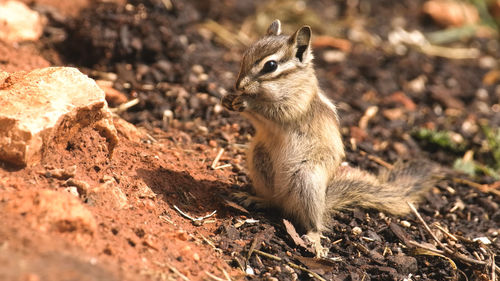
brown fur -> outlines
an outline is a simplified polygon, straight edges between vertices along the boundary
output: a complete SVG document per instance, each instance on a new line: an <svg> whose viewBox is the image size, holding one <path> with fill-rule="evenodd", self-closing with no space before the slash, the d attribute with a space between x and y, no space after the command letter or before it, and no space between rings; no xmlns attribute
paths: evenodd
<svg viewBox="0 0 500 281"><path fill-rule="evenodd" d="M324 230L331 212L355 206L371 208L398 215L406 214L409 210L406 201L418 202L421 196L433 183L427 178L434 171L431 165L418 163L398 164L395 169L382 174L378 177L358 169L340 166L344 154L336 108L321 92L313 67L310 43L311 30L306 25L290 36L280 35L281 27L279 21L275 21L269 28L267 34L248 49L244 55L240 72L236 83L237 93L226 96L223 100L223 105L229 109L239 111L252 122L256 130L247 154L249 173L256 195L245 197L244 203L256 202L260 205L277 207L301 229L305 231L314 244L318 255L326 254L319 241L320 232ZM273 60L279 67L267 73L264 65Z"/></svg>

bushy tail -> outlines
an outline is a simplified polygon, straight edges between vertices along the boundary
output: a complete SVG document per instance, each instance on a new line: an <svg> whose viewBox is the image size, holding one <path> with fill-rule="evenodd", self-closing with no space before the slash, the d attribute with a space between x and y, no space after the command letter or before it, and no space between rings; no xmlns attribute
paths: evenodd
<svg viewBox="0 0 500 281"><path fill-rule="evenodd" d="M427 191L435 184L438 171L437 166L429 162L421 160L414 160L407 163L397 163L392 170L385 171L377 177L365 171L356 168L346 167L341 167L334 178L330 181L327 191L327 203L330 210L339 210L357 206L369 209L375 209L395 215L402 215L407 214L410 210L407 201L414 203L420 202L423 193Z"/></svg>

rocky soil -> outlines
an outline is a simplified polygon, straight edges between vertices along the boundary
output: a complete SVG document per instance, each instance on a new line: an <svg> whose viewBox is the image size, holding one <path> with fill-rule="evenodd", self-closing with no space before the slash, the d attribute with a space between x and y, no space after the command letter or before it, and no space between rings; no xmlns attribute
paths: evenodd
<svg viewBox="0 0 500 281"><path fill-rule="evenodd" d="M492 1L488 11L468 6L472 27L464 24L465 19L449 18L450 5L443 9L424 1L272 1L177 1L169 0L89 1L25 0L29 7L42 17L36 26L45 26L37 39L0 39L0 89L3 98L22 81L26 71L54 66L72 66L96 81L103 91L91 90L107 99L106 113L86 115L82 118L63 118L50 133L41 133L42 145L31 162L2 161L0 167L0 280L490 280L497 279L500 250L500 191L500 45L494 18L500 10L499 2ZM402 159L422 157L441 165L447 173L413 214L398 218L371 210L355 209L334 214L331 232L324 233L323 245L331 249L327 258L317 260L289 223L273 210L245 209L231 200L232 192L252 189L245 170L245 145L254 133L248 121L223 109L219 98L232 91L242 52L276 17L281 19L287 33L306 23L313 28L317 75L325 92L338 106L349 165L362 167L375 173ZM12 130L0 131L2 155ZM33 120L21 106L14 115ZM67 87L83 88L65 78L59 81ZM30 84L37 94L45 83ZM113 128L103 133L101 119ZM452 25L456 28L443 34L443 28ZM0 120L5 117L6 107L0 109ZM33 93L25 101L34 103ZM3 130L10 123L0 123Z"/></svg>

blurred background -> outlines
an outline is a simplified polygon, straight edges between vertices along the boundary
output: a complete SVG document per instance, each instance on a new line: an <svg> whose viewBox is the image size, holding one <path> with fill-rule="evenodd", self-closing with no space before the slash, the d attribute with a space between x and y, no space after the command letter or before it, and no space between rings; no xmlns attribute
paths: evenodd
<svg viewBox="0 0 500 281"><path fill-rule="evenodd" d="M305 280L314 278L302 268L289 268L288 259L337 280L494 280L492 265L500 254L500 208L497 200L500 195L500 0L375 0L317 1L157 0L42 0L0 1L0 69L10 72L53 66L74 66L95 80L102 89L113 112L146 132L141 137L121 139L121 158L95 160L92 142L81 144L75 151L88 151L86 160L64 154L54 168L71 163L79 166L77 177L99 186L105 178L116 178L117 186L135 206L118 212L108 205L97 206L83 197L76 202L92 211L99 224L97 234L78 245L72 235L65 238L95 256L80 263L82 276L90 276L88 268L105 259L119 266L121 272L155 277L159 280L173 280L176 273L168 264L173 264L190 277L200 278L207 270L253 280L279 280L275 276ZM262 35L274 19L280 19L284 32L290 34L303 25L312 26L316 73L323 91L338 107L347 161L352 165L375 172L400 160L422 157L438 163L446 170L446 177L428 194L419 209L441 239L454 249L453 255L408 247L407 241L432 241L415 217L396 218L372 211L354 209L336 214L324 245L331 249L330 260L314 261L306 249L295 244L280 217L258 211L250 213L240 206L225 200L232 191L247 190L250 183L245 171L245 147L254 132L250 124L236 113L226 111L220 104L221 98L233 91L243 51ZM24 212L5 214L4 227L0 227L0 259L24 266L22 259L11 259L7 241L23 252L37 256L40 246L54 250L53 242L62 237L50 232L32 231L33 226L17 227L26 221ZM18 197L18 191L50 189L56 194L63 193L69 183L52 179L46 168L34 166L17 170L1 169L0 196L13 195L0 201L0 208L7 202L38 202L38 197ZM201 217L218 210L210 225L195 224L179 215L172 204ZM65 257L57 253L39 257L41 270L51 261L55 266L47 270L58 276ZM279 258L251 255L254 246ZM474 266L455 257L457 252L480 263ZM152 187L151 195L137 197L136 191ZM19 274L17 268L5 263L4 271ZM137 280L133 275L116 280ZM35 275L22 280L39 280ZM156 273L143 273L152 268Z"/></svg>

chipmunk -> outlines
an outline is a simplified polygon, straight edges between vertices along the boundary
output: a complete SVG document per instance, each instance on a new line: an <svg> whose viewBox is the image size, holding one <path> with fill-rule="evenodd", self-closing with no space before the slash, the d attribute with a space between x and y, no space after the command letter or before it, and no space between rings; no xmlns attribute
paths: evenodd
<svg viewBox="0 0 500 281"><path fill-rule="evenodd" d="M256 130L247 152L248 171L256 196L237 194L245 205L255 204L259 207L277 207L302 231L313 245L317 256L325 256L329 250L322 248L320 240L321 232L326 230L328 219L332 212L355 206L375 209L400 216L409 212L407 201L416 202L420 197L433 183L429 176L434 168L430 165L423 165L417 161L406 164L397 164L394 169L376 176L356 168L341 166L345 153L340 131L337 108L323 93L319 87L313 64L313 56L311 48L311 28L307 26L300 27L292 36L281 35L281 23L276 19L269 27L265 36L256 42L245 52L235 87L237 92L225 96L222 101L223 106L232 111L238 111L253 124Z"/></svg>

